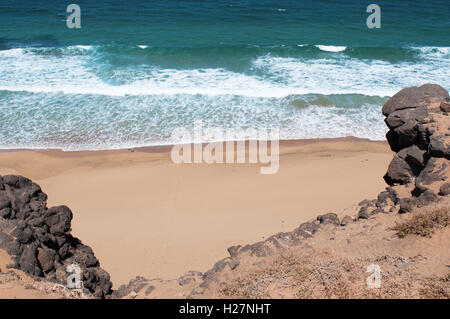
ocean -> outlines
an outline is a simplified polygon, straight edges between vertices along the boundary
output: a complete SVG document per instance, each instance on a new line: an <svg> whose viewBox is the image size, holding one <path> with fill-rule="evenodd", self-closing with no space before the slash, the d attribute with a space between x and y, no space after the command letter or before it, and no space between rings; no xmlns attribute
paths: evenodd
<svg viewBox="0 0 450 319"><path fill-rule="evenodd" d="M179 1L98 0L94 1L81 0L65 1L0 0L0 149L30 148L35 149L59 148L65 150L99 150L170 144L172 131L180 127L193 128L195 120L202 120L204 127L279 129L281 139L326 138L352 136L382 141L387 130L380 108L388 98L404 87L434 82L450 90L450 4L448 0L414 1L375 1L381 7L381 28L369 29L366 24L368 2L328 0L288 1L249 0L245 1L217 0ZM66 25L68 3L77 3L81 9L81 29L69 29Z"/></svg>

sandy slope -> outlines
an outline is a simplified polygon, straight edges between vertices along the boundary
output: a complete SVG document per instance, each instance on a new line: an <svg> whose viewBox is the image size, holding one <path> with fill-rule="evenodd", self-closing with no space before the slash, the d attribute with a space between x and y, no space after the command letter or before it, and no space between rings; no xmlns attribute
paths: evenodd
<svg viewBox="0 0 450 319"><path fill-rule="evenodd" d="M130 298L323 298L448 298L450 291L450 249L450 228L438 226L433 227L431 238L413 235L400 238L392 228L399 223L403 223L411 219L414 214L400 214L392 212L372 215L369 219L349 220L345 225L330 223L320 223L316 219L309 222L318 226L317 231L311 237L305 238L295 231L275 235L265 242L252 243L251 247L245 245L238 251L231 252L225 264L220 261L206 274L187 273L176 280L147 279L140 277L134 279L117 291L117 297ZM448 212L450 201L448 197L415 212L430 212L437 209ZM355 216L360 209L360 205L356 204L336 214L341 222L345 216ZM374 267L378 267L379 287L367 287L367 278L374 273Z"/></svg>
<svg viewBox="0 0 450 319"><path fill-rule="evenodd" d="M32 152L8 152L0 154L0 175L14 172L35 180L49 196L49 205L65 204L74 211L73 233L93 248L103 267L110 273L116 288L137 275L149 278L176 278L189 269L206 271L218 260L226 256L226 248L233 245L257 241L277 232L290 230L321 213L341 210L366 198L373 198L386 187L382 178L393 155L387 144L350 139L287 142L281 144L280 171L274 175L259 175L260 164L204 164L176 165L171 162L167 149L142 149L133 151L86 152L66 153L58 151Z"/></svg>

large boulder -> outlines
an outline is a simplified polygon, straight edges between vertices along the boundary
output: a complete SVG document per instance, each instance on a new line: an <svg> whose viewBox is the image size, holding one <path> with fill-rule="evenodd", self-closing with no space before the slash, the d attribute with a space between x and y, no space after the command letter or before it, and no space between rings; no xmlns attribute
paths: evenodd
<svg viewBox="0 0 450 319"><path fill-rule="evenodd" d="M414 174L409 164L402 158L397 154L396 154L393 159L390 163L388 167L388 171L384 177L387 184L392 185L396 183L405 184L411 181L414 176Z"/></svg>
<svg viewBox="0 0 450 319"><path fill-rule="evenodd" d="M385 181L390 185L397 183L401 184L405 184L411 182L416 175L417 177L424 168L426 164L428 159L428 155L426 151L420 149L417 145L412 145L412 146L401 149L394 157L388 167L388 171L384 177Z"/></svg>
<svg viewBox="0 0 450 319"><path fill-rule="evenodd" d="M450 155L450 120L448 114L449 93L443 88L434 84L427 84L420 87L412 87L401 90L384 104L382 111L386 117L385 122L389 129L386 136L391 149L396 152L384 177L387 184L399 190L399 187L403 187L403 195L396 198L393 203L399 206L399 212L409 212L416 206L422 206L435 201L441 196L448 196L448 179L450 175L450 167L449 163ZM384 203L380 198L377 202Z"/></svg>
<svg viewBox="0 0 450 319"><path fill-rule="evenodd" d="M400 110L409 109L414 109L421 106L427 107L433 107L440 106L441 102L445 101L449 98L449 94L445 89L438 85L434 84L426 84L419 87L410 87L403 89L397 93L383 105L382 111L385 116L389 116L393 112Z"/></svg>
<svg viewBox="0 0 450 319"><path fill-rule="evenodd" d="M340 225L340 221L336 213L328 213L326 214L317 216L317 220L321 223L319 224L329 224Z"/></svg>
<svg viewBox="0 0 450 319"><path fill-rule="evenodd" d="M442 185L441 185L439 193L439 195L443 196L450 195L450 183L448 182L447 182Z"/></svg>
<svg viewBox="0 0 450 319"><path fill-rule="evenodd" d="M424 130L423 124L430 122L429 116L431 112L439 111L440 104L449 98L448 92L443 88L438 85L432 84L427 84L420 87L412 87L401 90L385 103L382 109L383 113L386 117L385 121L390 130L388 132L386 137L393 151L397 152L404 148L411 146L415 144L421 148L425 148L428 143L427 134Z"/></svg>
<svg viewBox="0 0 450 319"><path fill-rule="evenodd" d="M45 222L48 226L51 234L56 235L61 235L65 234L70 231L72 217L73 217L71 210L66 206L59 206L57 207L53 207L47 210L43 217Z"/></svg>

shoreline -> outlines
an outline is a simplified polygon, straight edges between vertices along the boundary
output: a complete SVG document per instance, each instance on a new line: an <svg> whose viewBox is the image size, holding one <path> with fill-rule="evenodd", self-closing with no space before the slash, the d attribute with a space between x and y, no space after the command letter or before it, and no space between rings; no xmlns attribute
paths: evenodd
<svg viewBox="0 0 450 319"><path fill-rule="evenodd" d="M142 146L127 148L93 150L65 150L61 148L42 148L37 149L29 148L18 148L4 149L0 148L0 154L6 153L25 152L47 152L52 153L52 155L66 154L81 155L89 155L95 153L110 153L133 152L165 153L170 151L173 146L183 144L162 144L160 145L156 145ZM352 136L348 136L344 137L320 138L294 139L279 139L279 146L296 146L315 143L328 142L338 142L342 141L355 142L367 142L372 143L387 144L387 140L372 140L368 138L363 138ZM225 140L223 141L216 141L212 143L223 143L228 142ZM208 144L209 143L203 143L203 147ZM239 140L233 140L234 144ZM187 143L194 145L199 143ZM247 144L249 140L246 140L246 146Z"/></svg>

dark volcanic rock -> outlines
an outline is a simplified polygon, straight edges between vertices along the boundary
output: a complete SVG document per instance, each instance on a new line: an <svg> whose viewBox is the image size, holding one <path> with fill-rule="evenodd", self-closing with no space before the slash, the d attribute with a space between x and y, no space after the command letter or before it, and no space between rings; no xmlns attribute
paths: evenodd
<svg viewBox="0 0 450 319"><path fill-rule="evenodd" d="M444 196L446 196L450 194L450 183L446 182L448 183L444 183L440 188L439 195Z"/></svg>
<svg viewBox="0 0 450 319"><path fill-rule="evenodd" d="M447 177L445 173L448 166L448 161L444 159L431 158L428 162L425 168L421 171L416 180L416 184L423 185L429 185L434 182L443 180Z"/></svg>
<svg viewBox="0 0 450 319"><path fill-rule="evenodd" d="M197 271L188 271L182 276L177 279L178 284L181 286L183 286L189 284L193 282L199 281L199 279L201 279L203 275L201 272Z"/></svg>
<svg viewBox="0 0 450 319"><path fill-rule="evenodd" d="M431 190L427 190L421 194L417 199L417 203L419 207L425 206L437 201L438 200L438 196Z"/></svg>
<svg viewBox="0 0 450 319"><path fill-rule="evenodd" d="M51 234L56 235L61 235L66 233L70 230L71 222L73 216L71 211L68 207L64 206L54 207L50 208L44 216L44 220L50 229Z"/></svg>
<svg viewBox="0 0 450 319"><path fill-rule="evenodd" d="M427 159L426 152L425 150L421 150L418 146L414 145L413 146L403 149L398 153L399 157L403 158L408 164L415 175L416 175L425 167Z"/></svg>
<svg viewBox="0 0 450 319"><path fill-rule="evenodd" d="M6 250L14 262L13 266L22 270L32 276L42 277L53 280L65 285L67 276L66 270L68 265L75 264L79 266L82 273L83 287L97 298L104 298L111 294L112 284L108 273L99 267L99 263L90 247L82 244L80 240L70 236L72 215L71 210L65 206L60 206L47 209L46 204L47 196L42 192L40 187L25 177L13 175L0 176L0 247Z"/></svg>
<svg viewBox="0 0 450 319"><path fill-rule="evenodd" d="M383 114L387 116L393 112L399 110L415 108L419 106L427 106L436 101L440 102L446 100L449 96L448 92L440 86L435 84L426 84L419 87L411 87L403 89L397 93L390 99L385 103L382 109Z"/></svg>
<svg viewBox="0 0 450 319"><path fill-rule="evenodd" d="M306 223L302 223L296 230L293 231L299 233L304 237L309 237L313 234L317 232L320 227L320 226L312 222L304 222Z"/></svg>
<svg viewBox="0 0 450 319"><path fill-rule="evenodd" d="M2 208L4 209L0 209L0 217L3 218L9 218L11 214L12 210L9 208Z"/></svg>
<svg viewBox="0 0 450 319"><path fill-rule="evenodd" d="M36 254L37 246L36 244L32 245L29 245L24 247L18 263L19 268L30 275L39 276L43 273L40 267L36 258Z"/></svg>
<svg viewBox="0 0 450 319"><path fill-rule="evenodd" d="M400 198L399 204L400 206L399 213L404 213L411 212L414 208L416 205L417 200L414 198L402 198L401 200Z"/></svg>
<svg viewBox="0 0 450 319"><path fill-rule="evenodd" d="M401 184L405 184L411 181L414 174L409 164L397 154L396 154L390 164L389 163L388 171L384 177L383 177L387 184L392 185L396 183Z"/></svg>
<svg viewBox="0 0 450 319"><path fill-rule="evenodd" d="M42 271L45 273L49 272L54 269L54 264L57 256L57 252L53 250L46 247L42 247L44 248L38 248L37 258L41 267Z"/></svg>
<svg viewBox="0 0 450 319"><path fill-rule="evenodd" d="M359 210L358 215L358 219L369 219L370 215L367 211L367 207L363 207Z"/></svg>
<svg viewBox="0 0 450 319"><path fill-rule="evenodd" d="M407 121L402 125L389 131L386 135L386 137L393 151L397 152L403 148L413 145L417 141L419 137L419 133L416 128L417 122L415 121Z"/></svg>
<svg viewBox="0 0 450 319"><path fill-rule="evenodd" d="M392 185L396 183L401 184L405 184L411 182L411 180L421 172L425 166L428 158L426 151L421 149L415 145L405 148L401 149L394 157L390 164L389 163L388 171L384 177L387 184Z"/></svg>
<svg viewBox="0 0 450 319"><path fill-rule="evenodd" d="M408 121L414 121L414 118L410 109L402 109L404 110L395 111L390 114L389 115L385 120L386 125L391 129L394 129L403 125Z"/></svg>
<svg viewBox="0 0 450 319"><path fill-rule="evenodd" d="M447 100L446 101L442 101L440 105L440 110L443 112L448 112L446 113L450 112L450 103L447 98Z"/></svg>
<svg viewBox="0 0 450 319"><path fill-rule="evenodd" d="M420 87L412 87L401 90L385 103L383 107L383 113L386 117L385 121L390 130L386 136L391 148L396 154L389 165L388 170L384 178L388 185L405 185L402 194L402 198L391 198L395 205L399 205L399 212L403 213L411 211L417 206L427 205L438 200L437 194L444 197L449 193L447 180L450 174L450 169L448 161L450 157L450 136L449 132L450 122L447 114L449 102L449 96L447 91L438 85L427 84ZM384 192L379 195L376 205L381 208L385 205L388 194ZM404 197L407 192L411 193L411 197ZM364 210L361 218L365 217Z"/></svg>
<svg viewBox="0 0 450 319"><path fill-rule="evenodd" d="M328 224L328 223L336 225L340 225L340 222L338 217L337 214L333 213L328 213L326 214L317 216L317 220L322 224Z"/></svg>
<svg viewBox="0 0 450 319"><path fill-rule="evenodd" d="M122 285L114 292L114 296L117 298L122 298L128 295L132 292L136 293L136 294L140 292L144 287L150 283L150 281L140 276L138 276L134 279L130 280L128 284L124 285ZM148 287L153 287L153 289L151 289L149 293L146 293L147 296L154 288L153 286Z"/></svg>
<svg viewBox="0 0 450 319"><path fill-rule="evenodd" d="M11 202L6 193L7 192L1 191L0 192L0 210L5 208L9 208L11 206Z"/></svg>
<svg viewBox="0 0 450 319"><path fill-rule="evenodd" d="M416 144L422 148L427 144L427 134L422 124L426 123L431 110L435 104L439 105L444 100L449 97L447 91L438 85L427 84L420 87L412 87L401 90L385 103L383 107L383 113L386 117L385 122L390 129L386 137L393 151L398 152L402 149Z"/></svg>
<svg viewBox="0 0 450 319"><path fill-rule="evenodd" d="M395 191L392 187L388 187L386 191L384 191L379 194L375 203L376 206L380 208L389 204L389 200L392 203L397 203L398 199L398 197Z"/></svg>
<svg viewBox="0 0 450 319"><path fill-rule="evenodd" d="M446 142L445 138L441 136L436 135L432 135L429 140L430 140L428 148L428 151L431 156L438 157L443 157L450 158L450 150L449 146Z"/></svg>
<svg viewBox="0 0 450 319"><path fill-rule="evenodd" d="M241 247L241 245L235 245L237 246L232 246L227 249L227 250L231 257L237 256L236 255Z"/></svg>

